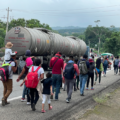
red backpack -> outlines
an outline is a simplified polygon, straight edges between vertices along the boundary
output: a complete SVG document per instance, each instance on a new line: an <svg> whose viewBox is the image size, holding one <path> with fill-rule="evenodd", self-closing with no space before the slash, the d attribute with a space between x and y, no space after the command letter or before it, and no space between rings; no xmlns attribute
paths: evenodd
<svg viewBox="0 0 120 120"><path fill-rule="evenodd" d="M38 72L37 74L38 70L42 67L38 67L34 72L34 66L32 66L32 68L31 73L30 71L27 75L27 80L25 82L26 87L29 88L36 88L38 84L39 80L38 79Z"/></svg>

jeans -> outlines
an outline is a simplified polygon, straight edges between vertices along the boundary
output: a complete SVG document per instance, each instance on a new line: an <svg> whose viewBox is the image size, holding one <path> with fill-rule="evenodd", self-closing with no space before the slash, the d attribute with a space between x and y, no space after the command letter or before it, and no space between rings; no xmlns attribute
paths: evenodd
<svg viewBox="0 0 120 120"><path fill-rule="evenodd" d="M38 92L36 88L30 88L31 101L31 105L34 103L36 106L38 99L39 101L39 96Z"/></svg>
<svg viewBox="0 0 120 120"><path fill-rule="evenodd" d="M114 73L116 73L117 75L118 71L118 66L116 65L114 65Z"/></svg>
<svg viewBox="0 0 120 120"><path fill-rule="evenodd" d="M107 68L109 66L104 66L104 74L106 74Z"/></svg>
<svg viewBox="0 0 120 120"><path fill-rule="evenodd" d="M76 79L74 79L75 83L74 81L74 91L77 89L76 86L77 88Z"/></svg>
<svg viewBox="0 0 120 120"><path fill-rule="evenodd" d="M80 75L79 79L80 81L80 93L83 94L84 94L84 90L86 82L88 78L88 74L84 75Z"/></svg>
<svg viewBox="0 0 120 120"><path fill-rule="evenodd" d="M55 99L58 99L58 94L60 93L60 89L62 78L61 74L53 74L52 77L53 81L52 82L52 89L54 94L54 88L56 88Z"/></svg>
<svg viewBox="0 0 120 120"><path fill-rule="evenodd" d="M99 84L101 81L101 70L98 74L99 74ZM95 80L96 81L97 81L97 73L95 72L96 77Z"/></svg>
<svg viewBox="0 0 120 120"><path fill-rule="evenodd" d="M89 73L88 76L87 84L87 88L88 88L90 79L91 77L91 87L93 87L94 79L94 71L93 73Z"/></svg>
<svg viewBox="0 0 120 120"><path fill-rule="evenodd" d="M79 85L79 76L76 77L77 81L77 89Z"/></svg>
<svg viewBox="0 0 120 120"><path fill-rule="evenodd" d="M68 95L67 99L71 99L71 95L72 95L73 88L75 81L75 79L69 80L65 79L65 80L67 87L67 95Z"/></svg>
<svg viewBox="0 0 120 120"><path fill-rule="evenodd" d="M22 97L24 100L25 98L26 93L27 95L26 90L26 85L24 84L23 92Z"/></svg>
<svg viewBox="0 0 120 120"><path fill-rule="evenodd" d="M25 99L25 95L27 95L27 102L30 102L30 94L29 96L30 92L30 89L26 87L25 83L24 85L23 94L22 93L22 98Z"/></svg>

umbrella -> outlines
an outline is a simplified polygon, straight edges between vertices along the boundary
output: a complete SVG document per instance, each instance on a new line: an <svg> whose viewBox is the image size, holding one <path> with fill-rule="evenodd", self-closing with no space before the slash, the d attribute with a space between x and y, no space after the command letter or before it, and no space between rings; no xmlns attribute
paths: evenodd
<svg viewBox="0 0 120 120"><path fill-rule="evenodd" d="M102 56L106 56L107 55L111 56L113 54L109 53L104 53L100 55Z"/></svg>

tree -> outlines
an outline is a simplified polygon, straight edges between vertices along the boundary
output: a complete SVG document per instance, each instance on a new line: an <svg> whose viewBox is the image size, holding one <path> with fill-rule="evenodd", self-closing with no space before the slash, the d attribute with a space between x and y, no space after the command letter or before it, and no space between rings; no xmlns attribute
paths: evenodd
<svg viewBox="0 0 120 120"><path fill-rule="evenodd" d="M104 48L105 52L109 52L115 55L115 56L119 54L120 56L119 51L120 53L120 32L113 32L111 36L108 38L107 37L105 41Z"/></svg>
<svg viewBox="0 0 120 120"><path fill-rule="evenodd" d="M85 32L85 41L88 45L90 40L90 45L91 43L90 47L95 47L95 44L98 44L98 47L100 45L102 47L101 45L104 45L100 43L104 43L106 38L110 36L112 33L113 32L109 30L109 29L102 26L101 27L97 26L96 27L88 26Z"/></svg>
<svg viewBox="0 0 120 120"><path fill-rule="evenodd" d="M26 22L24 18L22 19L16 19L18 20L13 19L9 24L9 30L14 27L19 26L25 27Z"/></svg>

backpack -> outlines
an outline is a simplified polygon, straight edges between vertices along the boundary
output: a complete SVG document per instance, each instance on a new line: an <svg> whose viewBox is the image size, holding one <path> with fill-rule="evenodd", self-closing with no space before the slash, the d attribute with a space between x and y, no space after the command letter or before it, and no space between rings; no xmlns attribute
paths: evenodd
<svg viewBox="0 0 120 120"><path fill-rule="evenodd" d="M106 59L104 62L104 66L108 66L108 61Z"/></svg>
<svg viewBox="0 0 120 120"><path fill-rule="evenodd" d="M38 72L37 74L38 70L42 67L38 67L34 72L34 66L32 66L32 68L31 73L30 71L27 75L27 80L25 82L26 87L29 88L36 88L38 84L39 80L38 79Z"/></svg>
<svg viewBox="0 0 120 120"><path fill-rule="evenodd" d="M67 63L66 67L65 65L65 70L63 74L64 77L69 80L72 80L74 77L75 72L73 63Z"/></svg>
<svg viewBox="0 0 120 120"><path fill-rule="evenodd" d="M18 71L19 76L22 71L26 63L24 62L26 61L21 61L19 62ZM23 74L20 79L24 79L26 75L27 74Z"/></svg>
<svg viewBox="0 0 120 120"><path fill-rule="evenodd" d="M84 74L83 75L88 73L87 64L86 66L86 61L80 61L79 66L80 70L80 74Z"/></svg>
<svg viewBox="0 0 120 120"><path fill-rule="evenodd" d="M4 82L8 80L9 78L9 68L7 67L12 66L10 64L11 62L7 63L3 63L1 68L0 66L0 76L1 76L0 80Z"/></svg>

